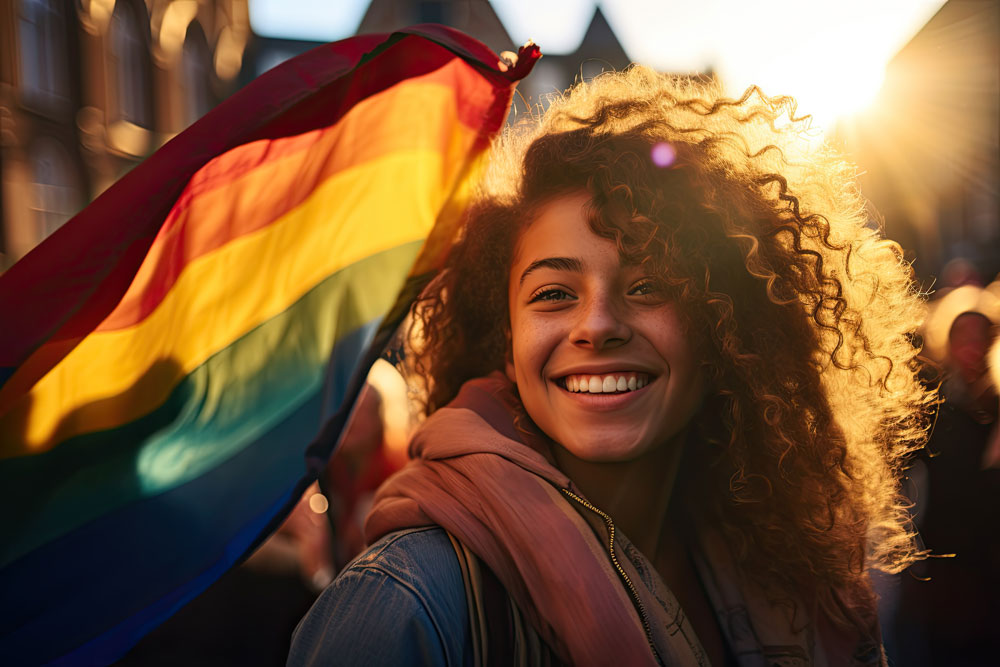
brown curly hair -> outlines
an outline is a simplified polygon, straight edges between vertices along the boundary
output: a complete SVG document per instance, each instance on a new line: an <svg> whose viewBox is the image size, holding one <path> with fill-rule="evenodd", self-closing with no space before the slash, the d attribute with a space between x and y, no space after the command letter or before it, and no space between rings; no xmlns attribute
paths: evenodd
<svg viewBox="0 0 1000 667"><path fill-rule="evenodd" d="M924 308L897 244L880 238L857 188L853 168L826 148L811 147L807 119L797 118L792 98L769 98L753 87L737 100L724 98L718 85L665 76L635 66L626 72L603 75L555 99L541 117L506 132L495 144L480 194L445 268L414 305L414 333L420 341L410 353L409 371L425 381L427 413L447 404L464 381L503 368L509 337L508 274L518 238L539 207L554 197L584 190L592 196L590 227L598 235L615 241L623 258L644 264L678 303L690 330L702 333L699 350L713 389L696 418L696 436L717 445L703 489L745 570L777 596L812 600L837 622L866 625L857 615L873 603L865 567L897 572L922 554L915 549L897 484L906 455L924 442L932 396L918 381L915 336ZM676 157L668 167L655 164L650 151L660 143Z"/></svg>

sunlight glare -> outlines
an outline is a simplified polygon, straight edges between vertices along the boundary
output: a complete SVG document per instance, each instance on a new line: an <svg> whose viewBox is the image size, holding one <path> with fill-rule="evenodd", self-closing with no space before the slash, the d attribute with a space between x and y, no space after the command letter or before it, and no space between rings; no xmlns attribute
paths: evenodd
<svg viewBox="0 0 1000 667"><path fill-rule="evenodd" d="M826 132L840 119L852 116L868 108L876 98L884 81L885 69L884 61L872 54L859 50L846 58L842 56L835 61L818 59L811 62L799 61L793 67L784 62L778 69L765 69L755 78L766 95L792 94L798 102L797 116L812 115L812 126ZM731 93L736 94L741 93L742 86L737 86Z"/></svg>
<svg viewBox="0 0 1000 667"><path fill-rule="evenodd" d="M729 95L738 96L750 85L757 84L768 96L791 95L799 101L798 115L811 114L813 127L826 130L842 117L862 110L877 97L888 61L942 6L945 0L817 0L806 3L796 0L762 0L758 2L733 2L729 0L701 0L697 3L665 3L659 0L602 0L601 6L630 57L666 72L684 73L710 70L720 78Z"/></svg>

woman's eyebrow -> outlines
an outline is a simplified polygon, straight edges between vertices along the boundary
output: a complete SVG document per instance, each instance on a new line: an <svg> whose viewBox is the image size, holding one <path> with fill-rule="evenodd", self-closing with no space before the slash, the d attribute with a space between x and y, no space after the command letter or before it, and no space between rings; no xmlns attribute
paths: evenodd
<svg viewBox="0 0 1000 667"><path fill-rule="evenodd" d="M561 257L552 257L538 260L532 263L525 269L521 275L519 284L522 285L529 274L538 269L547 268L564 271L569 271L579 273L583 273L583 265L581 260L575 258Z"/></svg>

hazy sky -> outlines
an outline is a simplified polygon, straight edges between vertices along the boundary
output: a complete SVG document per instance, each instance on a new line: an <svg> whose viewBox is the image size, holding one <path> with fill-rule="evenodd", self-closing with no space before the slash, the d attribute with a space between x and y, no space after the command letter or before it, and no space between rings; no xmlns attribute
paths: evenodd
<svg viewBox="0 0 1000 667"><path fill-rule="evenodd" d="M862 104L878 90L886 62L944 4L944 0L657 0L532 0L528 12L524 0L491 0L494 7L516 45L532 38L545 53L556 54L576 51L598 3L630 58L664 71L683 72L714 69L733 93L755 82L769 94L792 94L799 98L804 111L815 114L821 123ZM251 22L256 33L270 36L330 41L354 34L369 0L250 0Z"/></svg>

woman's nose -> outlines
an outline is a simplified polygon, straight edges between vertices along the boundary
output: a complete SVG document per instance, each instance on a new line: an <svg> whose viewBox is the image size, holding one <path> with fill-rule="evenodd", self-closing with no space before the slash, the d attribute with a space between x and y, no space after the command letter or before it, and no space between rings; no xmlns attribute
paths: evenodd
<svg viewBox="0 0 1000 667"><path fill-rule="evenodd" d="M577 310L578 316L570 332L570 339L573 344L599 350L624 344L631 338L632 332L621 309L608 298L601 297L588 300Z"/></svg>

